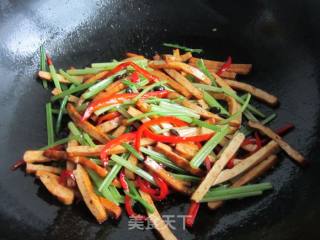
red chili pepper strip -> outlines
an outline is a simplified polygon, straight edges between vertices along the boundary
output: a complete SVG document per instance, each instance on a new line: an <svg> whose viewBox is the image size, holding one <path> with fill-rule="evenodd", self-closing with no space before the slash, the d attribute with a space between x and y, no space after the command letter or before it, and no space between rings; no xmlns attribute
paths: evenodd
<svg viewBox="0 0 320 240"><path fill-rule="evenodd" d="M153 175L154 179L156 183L159 187L160 189L160 193L158 195L154 194L151 194L152 198L157 201L160 201L166 198L169 193L168 187L166 183L165 183L163 179L158 176L154 174Z"/></svg>
<svg viewBox="0 0 320 240"><path fill-rule="evenodd" d="M136 132L131 132L133 133L128 133L124 134L117 138L111 140L107 143L105 145L100 154L100 158L103 164L103 166L107 166L109 158L108 157L108 152L111 148L120 144L124 142L127 142L132 140L136 138Z"/></svg>
<svg viewBox="0 0 320 240"><path fill-rule="evenodd" d="M139 77L138 72L133 72L130 77L130 81L133 83L137 83L140 82L140 78Z"/></svg>
<svg viewBox="0 0 320 240"><path fill-rule="evenodd" d="M120 104L126 101L130 100L134 98L139 94L137 93L122 93L124 94L119 94L110 96L96 100L91 102L82 117L82 121L86 120L97 110L104 107L115 104ZM157 97L162 98L167 96L169 92L170 91L164 90L160 91L155 91L147 93L141 98L144 99L151 97Z"/></svg>
<svg viewBox="0 0 320 240"><path fill-rule="evenodd" d="M60 184L62 184L66 186L67 184L67 180L70 179L74 181L75 181L75 177L73 173L73 171L67 170L63 170L60 175L59 180L58 180Z"/></svg>
<svg viewBox="0 0 320 240"><path fill-rule="evenodd" d="M111 112L98 118L97 123L98 125L106 121L112 120L113 119L121 115L119 114L121 113L114 111L116 112Z"/></svg>
<svg viewBox="0 0 320 240"><path fill-rule="evenodd" d="M228 56L227 60L221 67L216 74L219 76L224 72L228 70L230 67L232 63L232 59L231 56Z"/></svg>
<svg viewBox="0 0 320 240"><path fill-rule="evenodd" d="M208 172L209 170L210 172L210 170L212 167L211 162L209 157L206 157L204 161L204 164Z"/></svg>
<svg viewBox="0 0 320 240"><path fill-rule="evenodd" d="M15 171L16 170L22 166L26 164L26 163L23 159L21 160L16 161L11 167L10 166L11 171Z"/></svg>
<svg viewBox="0 0 320 240"><path fill-rule="evenodd" d="M128 192L129 191L129 187L127 182L125 178L125 175L123 171L122 170L119 174L119 179L121 186L125 192Z"/></svg>
<svg viewBox="0 0 320 240"><path fill-rule="evenodd" d="M144 133L146 136L147 137L156 141L170 143L189 142L200 142L205 141L209 139L214 135L212 134L206 134L195 136L187 137L171 136L167 136L155 134L148 129L145 129Z"/></svg>
<svg viewBox="0 0 320 240"><path fill-rule="evenodd" d="M154 195L159 193L158 189L155 189L151 188L150 183L144 180L140 177L137 177L136 183L137 183L138 188L142 191L151 195Z"/></svg>
<svg viewBox="0 0 320 240"><path fill-rule="evenodd" d="M245 146L251 144L255 144L256 143L256 139L251 137L250 138L246 138L241 145L241 146Z"/></svg>
<svg viewBox="0 0 320 240"><path fill-rule="evenodd" d="M234 159L236 158L232 157L228 162L226 166L227 169L229 169L233 168L235 164L234 163Z"/></svg>
<svg viewBox="0 0 320 240"><path fill-rule="evenodd" d="M194 202L192 200L190 207L189 207L186 219L186 226L188 227L192 227L194 223L196 217L200 206L200 203Z"/></svg>
<svg viewBox="0 0 320 240"><path fill-rule="evenodd" d="M133 217L135 219L139 221L143 221L147 220L148 217L140 214L135 213L132 207L132 204L131 197L127 195L125 195L125 203L124 201L126 211L129 217Z"/></svg>
<svg viewBox="0 0 320 240"><path fill-rule="evenodd" d="M283 136L295 127L292 123L287 123L286 125L282 127L275 130L275 134L276 132L279 136ZM266 138L262 140L262 146L266 144L267 144L268 140L267 138Z"/></svg>
<svg viewBox="0 0 320 240"><path fill-rule="evenodd" d="M47 64L49 65L53 65L53 63L51 57L47 54L46 53Z"/></svg>
<svg viewBox="0 0 320 240"><path fill-rule="evenodd" d="M137 132L135 143L135 148L139 153L140 151L140 142L143 134L145 130L146 129L151 126L154 125L160 124L165 122L174 124L179 127L186 126L188 124L179 119L174 117L158 117L160 118L153 119L145 123L140 126Z"/></svg>
<svg viewBox="0 0 320 240"><path fill-rule="evenodd" d="M106 78L115 74L129 66L133 67L135 71L139 73L145 77L152 82L156 82L159 81L159 78L155 76L154 76L147 71L136 64L132 62L125 62L121 64L120 64L112 70L107 73L101 78Z"/></svg>
<svg viewBox="0 0 320 240"><path fill-rule="evenodd" d="M262 142L258 132L255 132L254 134L256 141L256 147L255 151L258 151L262 146Z"/></svg>

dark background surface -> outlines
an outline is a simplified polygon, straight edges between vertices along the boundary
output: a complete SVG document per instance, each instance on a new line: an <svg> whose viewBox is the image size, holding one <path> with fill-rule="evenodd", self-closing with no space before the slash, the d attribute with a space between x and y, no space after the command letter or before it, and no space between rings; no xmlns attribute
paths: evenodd
<svg viewBox="0 0 320 240"><path fill-rule="evenodd" d="M285 137L310 160L310 167L302 169L293 163L283 154L280 165L263 179L274 183L274 191L253 199L230 202L216 212L212 212L202 207L193 231L182 230L182 221L176 218L176 234L179 239L319 239L320 200L319 175L319 102L319 83L320 1L278 1L274 0L246 1L166 1L99 1L73 0L69 1L39 0L18 1L0 0L0 107L1 111L0 130L0 153L1 157L0 180L0 239L154 239L153 231L128 230L128 220L124 213L119 223L107 222L99 226L81 203L67 208L56 201L30 176L26 176L22 170L10 173L9 166L21 157L25 149L35 149L46 144L45 116L44 105L49 98L49 93L43 90L41 84L34 79L39 63L39 46L43 44L51 55L57 68L71 66L82 67L92 62L103 61L122 57L125 51L152 54L156 51L164 51L161 42L176 42L192 47L205 49L204 57L224 60L230 54L236 62L249 62L254 64L254 72L244 79L279 96L282 105L277 109L278 117L272 126L279 126L289 121L296 125L296 130ZM176 200L161 208L163 214L185 214L188 206L183 200Z"/></svg>

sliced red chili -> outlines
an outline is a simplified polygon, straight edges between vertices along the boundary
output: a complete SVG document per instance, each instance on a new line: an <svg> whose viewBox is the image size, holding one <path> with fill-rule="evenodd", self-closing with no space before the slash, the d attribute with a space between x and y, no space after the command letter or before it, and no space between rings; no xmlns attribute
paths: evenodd
<svg viewBox="0 0 320 240"><path fill-rule="evenodd" d="M10 167L11 171L14 171L23 166L27 163L22 159L23 160L19 160L17 161Z"/></svg>
<svg viewBox="0 0 320 240"><path fill-rule="evenodd" d="M112 120L113 119L121 115L119 114L121 113L114 111L116 112L111 112L98 118L97 123L98 125L106 121Z"/></svg>
<svg viewBox="0 0 320 240"><path fill-rule="evenodd" d="M232 60L231 56L228 56L227 60L221 67L216 74L219 76L224 72L228 70L232 64Z"/></svg>
<svg viewBox="0 0 320 240"><path fill-rule="evenodd" d="M275 130L275 134L276 133L280 136L284 136L286 134L295 127L292 123L288 123L282 127ZM264 138L262 141L262 146L266 144L267 144L268 140L268 138Z"/></svg>
<svg viewBox="0 0 320 240"><path fill-rule="evenodd" d="M139 94L137 93L122 93L124 94L119 94L113 95L93 101L89 104L88 108L85 111L84 115L83 115L81 120L84 121L88 119L95 111L101 108L115 104L120 104L125 102L134 98ZM167 96L169 92L170 91L164 90L160 91L155 91L147 93L141 97L144 99L151 97L157 97L162 98Z"/></svg>
<svg viewBox="0 0 320 240"><path fill-rule="evenodd" d="M111 148L120 144L124 142L128 142L134 140L136 137L136 132L131 132L133 133L127 133L122 135L117 138L111 140L107 143L105 145L100 154L100 158L102 162L103 166L107 166L109 158L108 157L108 152Z"/></svg>
<svg viewBox="0 0 320 240"><path fill-rule="evenodd" d="M160 201L166 198L169 193L169 190L167 185L165 181L161 178L155 174L153 174L154 179L160 190L159 194L151 194L152 198L157 201Z"/></svg>
<svg viewBox="0 0 320 240"><path fill-rule="evenodd" d="M235 166L234 161L235 158L233 156L228 162L226 166L227 169L230 169L234 167Z"/></svg>
<svg viewBox="0 0 320 240"><path fill-rule="evenodd" d="M192 227L195 221L195 219L197 215L200 205L201 204L193 201L192 201L188 210L187 216L186 219L186 226L188 227Z"/></svg>
<svg viewBox="0 0 320 240"><path fill-rule="evenodd" d="M134 211L132 207L132 200L130 196L126 195L125 196L125 200L124 202L126 211L129 217L133 217L135 219L139 221L143 221L147 220L148 217L147 216L136 213Z"/></svg>
<svg viewBox="0 0 320 240"><path fill-rule="evenodd" d="M254 134L256 142L256 147L255 151L258 151L262 146L262 142L258 132L256 131Z"/></svg>
<svg viewBox="0 0 320 240"><path fill-rule="evenodd" d="M158 194L159 192L159 190L157 189L153 189L150 184L150 183L144 180L140 177L138 176L136 180L136 183L139 189L142 191L151 195Z"/></svg>
<svg viewBox="0 0 320 240"><path fill-rule="evenodd" d="M128 192L129 191L129 187L127 182L125 178L125 175L122 170L119 174L119 179L121 186L125 192Z"/></svg>
<svg viewBox="0 0 320 240"><path fill-rule="evenodd" d="M130 81L133 83L137 83L141 81L140 80L138 72L133 72L130 77Z"/></svg>
<svg viewBox="0 0 320 240"><path fill-rule="evenodd" d="M73 173L73 171L69 170L63 170L60 175L59 178L59 180L58 180L60 184L67 186L69 184L67 184L69 179L71 179L75 184L75 177Z"/></svg>

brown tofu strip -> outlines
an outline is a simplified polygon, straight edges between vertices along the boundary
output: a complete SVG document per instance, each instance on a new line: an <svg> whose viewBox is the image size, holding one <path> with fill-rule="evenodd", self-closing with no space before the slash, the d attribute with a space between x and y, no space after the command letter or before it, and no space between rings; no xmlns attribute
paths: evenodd
<svg viewBox="0 0 320 240"><path fill-rule="evenodd" d="M198 69L192 66L185 63L179 62L166 62L161 60L159 61L150 61L149 64L150 67L156 69L164 69L162 68L170 69L174 69L179 71L183 71L193 76L199 81L206 84L210 85L211 84L211 80L203 73Z"/></svg>
<svg viewBox="0 0 320 240"><path fill-rule="evenodd" d="M90 157L100 156L100 154L102 150L104 147L104 145L98 145L93 147L89 146L77 146L69 147L68 146L67 151L70 156L92 156ZM116 146L110 149L109 154L110 155L114 154L118 154L126 152L126 150L123 146L119 145ZM151 145L156 141L146 138L142 138L141 141L141 146L147 146Z"/></svg>
<svg viewBox="0 0 320 240"><path fill-rule="evenodd" d="M165 222L161 217L160 213L158 212L150 195L144 192L139 190L141 197L149 204L154 208L154 212L152 213L147 212L149 218L152 223L157 231L158 231L162 238L162 239L167 240L177 240L177 239L172 232L168 226Z"/></svg>
<svg viewBox="0 0 320 240"><path fill-rule="evenodd" d="M118 137L123 134L124 134L124 133L126 130L126 126L121 125L121 126L118 127L112 134L113 137Z"/></svg>
<svg viewBox="0 0 320 240"><path fill-rule="evenodd" d="M40 163L53 161L43 155L44 151L42 150L28 150L24 153L23 158L23 160L27 163Z"/></svg>
<svg viewBox="0 0 320 240"><path fill-rule="evenodd" d="M247 172L245 173L239 178L231 185L231 188L235 187L239 187L244 185L252 181L253 181L265 173L273 167L278 161L279 160L276 155L272 155ZM208 202L208 207L213 210L218 208L223 205L223 201L211 201L213 202Z"/></svg>
<svg viewBox="0 0 320 240"><path fill-rule="evenodd" d="M108 171L104 168L98 165L89 159L85 157L75 157L69 156L68 160L76 164L80 163L81 164L86 167L91 169L97 173L100 177L105 177L108 173Z"/></svg>
<svg viewBox="0 0 320 240"><path fill-rule="evenodd" d="M188 98L190 98L192 95L185 87L174 80L166 74L160 71L156 70L155 70L151 72L151 74L158 77L163 80L167 81L167 84L176 91L184 96Z"/></svg>
<svg viewBox="0 0 320 240"><path fill-rule="evenodd" d="M169 185L174 189L179 192L189 195L191 194L192 190L191 190L188 182L183 181L176 179L168 172L163 168L156 162L153 160L149 158L147 158L144 162L144 163L148 170L153 172L157 174L160 177Z"/></svg>
<svg viewBox="0 0 320 240"><path fill-rule="evenodd" d="M249 84L237 81L224 79L224 80L230 87L234 89L243 91L247 92L251 94L260 100L272 106L276 106L278 103L278 98L275 96L261 89L255 87Z"/></svg>
<svg viewBox="0 0 320 240"><path fill-rule="evenodd" d="M45 165L41 164L26 163L26 172L30 174L33 174L37 172L38 171L44 171L55 174L60 174L62 170L61 168L50 166Z"/></svg>
<svg viewBox="0 0 320 240"><path fill-rule="evenodd" d="M133 180L135 179L135 174L131 171L125 168L125 174L128 179ZM133 165L137 165L138 161L138 160L135 156L131 154L128 159L128 163L129 162Z"/></svg>
<svg viewBox="0 0 320 240"><path fill-rule="evenodd" d="M245 135L240 132L235 134L235 135L224 150L221 155L210 170L204 179L195 191L192 196L191 199L196 202L200 202L201 200L211 187L218 177L220 173L224 168L228 162L235 154L238 150L240 146L245 138Z"/></svg>
<svg viewBox="0 0 320 240"><path fill-rule="evenodd" d="M251 71L252 67L252 64L231 64L227 71L235 72L237 73L246 75L247 74ZM211 68L220 69L225 62L203 59L206 66ZM192 63L196 63L199 59L200 58L194 58L194 57L190 59L191 64Z"/></svg>
<svg viewBox="0 0 320 240"><path fill-rule="evenodd" d="M124 119L120 116L121 117L115 117L115 118L105 122L97 126L96 127L101 131L105 133L107 133L113 130L119 126L121 122L122 119Z"/></svg>
<svg viewBox="0 0 320 240"><path fill-rule="evenodd" d="M38 73L38 77L44 80L51 81L52 81L51 74L49 72L43 71L39 71ZM63 83L70 84L71 82L64 78L62 75L58 74L57 74L59 82ZM76 80L81 81L83 80L83 77L79 76L74 76Z"/></svg>
<svg viewBox="0 0 320 240"><path fill-rule="evenodd" d="M191 160L196 154L199 150L199 148L196 144L189 142L180 142L182 143L177 143L175 147L176 152L186 159Z"/></svg>
<svg viewBox="0 0 320 240"><path fill-rule="evenodd" d="M164 69L165 72L174 79L186 89L194 96L198 99L203 99L203 93L197 88L193 86L191 82L182 75L176 70L172 69Z"/></svg>
<svg viewBox="0 0 320 240"><path fill-rule="evenodd" d="M65 187L59 183L59 176L56 175L52 173L40 170L36 172L36 176L39 177L40 180L51 194L58 198L58 200L65 204L66 205L71 205L74 199L74 192L70 189L66 187Z"/></svg>
<svg viewBox="0 0 320 240"><path fill-rule="evenodd" d="M232 179L240 175L249 169L260 163L262 161L271 155L276 153L279 149L279 145L274 141L270 141L267 145L263 147L256 152L250 156L244 159L238 164L231 169L227 169L222 171L216 180L213 185L214 186Z"/></svg>
<svg viewBox="0 0 320 240"><path fill-rule="evenodd" d="M102 143L105 143L109 141L110 140L108 136L99 129L87 121L83 121L81 120L81 116L74 106L72 104L68 104L67 106L67 110L70 117L76 125L87 133L92 137L98 141Z"/></svg>
<svg viewBox="0 0 320 240"><path fill-rule="evenodd" d="M74 172L75 178L79 189L85 203L88 208L95 217L99 223L101 223L105 221L108 217L105 209L101 203L99 198L95 193L91 182L87 172L86 171L80 164L77 164L77 168Z"/></svg>
<svg viewBox="0 0 320 240"><path fill-rule="evenodd" d="M200 176L204 175L204 171L198 168L192 168L190 165L189 161L188 161L174 152L170 146L160 142L159 141L155 147L156 150L161 153L168 157L170 160L178 166L194 175Z"/></svg>
<svg viewBox="0 0 320 240"><path fill-rule="evenodd" d="M306 162L304 157L296 150L292 147L286 142L277 134L270 129L270 128L265 126L260 123L252 121L248 121L248 126L258 130L266 135L270 138L272 139L279 144L279 145L290 157L298 163L302 165L305 165Z"/></svg>

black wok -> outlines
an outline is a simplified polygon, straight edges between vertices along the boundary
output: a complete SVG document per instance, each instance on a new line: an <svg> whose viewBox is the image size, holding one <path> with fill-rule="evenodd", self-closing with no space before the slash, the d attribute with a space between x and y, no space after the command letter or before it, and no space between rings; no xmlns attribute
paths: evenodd
<svg viewBox="0 0 320 240"><path fill-rule="evenodd" d="M290 120L297 128L285 138L300 150L310 162L310 167L303 169L294 164L283 153L280 165L263 179L274 183L274 191L253 199L230 202L217 211L212 212L203 207L192 231L183 230L181 221L177 220L175 233L179 239L319 239L320 198L319 177L319 107L320 103L319 82L320 2L311 0L299 1L260 0L256 1L208 1L146 1L98 1L72 0L66 1L40 0L1 0L0 5L0 104L1 108L0 139L1 166L0 171L0 239L154 239L153 231L128 230L128 219L124 214L119 222L108 222L99 226L81 203L66 208L56 201L30 176L26 176L23 171L10 172L9 166L20 158L25 149L34 149L46 144L45 116L44 105L49 98L49 93L43 90L41 84L35 80L39 59L38 48L43 43L54 59L56 67L82 67L92 62L103 61L122 57L124 52L128 50L139 53L147 53L150 57L155 51L164 52L161 42L176 42L192 47L205 49L204 57L224 60L230 54L236 62L254 63L254 72L244 79L279 96L282 105L277 109L278 119L272 126L276 127ZM175 199L161 208L162 214L184 214L187 209L186 201Z"/></svg>

